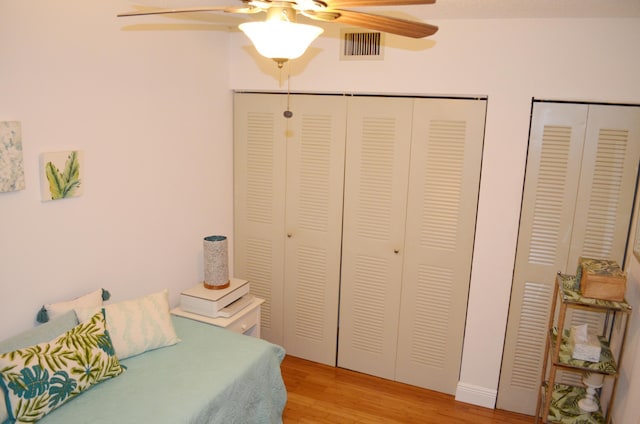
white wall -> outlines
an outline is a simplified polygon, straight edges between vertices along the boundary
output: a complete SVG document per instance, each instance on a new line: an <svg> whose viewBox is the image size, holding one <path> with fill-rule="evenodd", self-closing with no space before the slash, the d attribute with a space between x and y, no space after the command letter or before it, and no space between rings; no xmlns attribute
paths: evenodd
<svg viewBox="0 0 640 424"><path fill-rule="evenodd" d="M489 99L476 239L461 375L457 399L492 407L496 396L510 295L528 136L531 98L582 101L640 103L640 86L637 73L640 63L637 47L640 43L640 19L579 20L575 19L520 20L451 20L435 22L441 29L432 39L404 43L393 36L387 40L396 47L386 49L384 61L339 61L339 43L335 29L327 28L328 34L314 42L308 56L291 64L291 90L302 91L431 94L436 95L487 95ZM231 86L237 89L286 90L287 67L281 75L271 61L255 56L247 40L239 34L234 40ZM640 405L627 401L624 415L617 411L618 422L627 423L633 417L640 415ZM637 378L619 390L619 403L638 390L639 382ZM636 347L627 352L627 358L639 356Z"/></svg>
<svg viewBox="0 0 640 424"><path fill-rule="evenodd" d="M169 287L174 304L180 291L202 279L202 237L211 234L232 234L232 102L229 89L285 90L287 66L280 74L272 62L252 56L254 51L242 34L233 33L229 52L228 35L207 22L186 26L176 19L133 26L113 16L132 7L129 1L90 2L75 0L0 0L0 120L22 121L27 190L0 194L0 339L32 325L40 304L75 296L101 286L111 290L114 301ZM640 103L639 77L640 20L554 20L440 21L441 31L430 40L408 41L389 36L384 61L338 61L338 26L331 26L303 58L292 64L291 90L300 91L367 92L454 95L487 95L489 99L477 235L461 380L461 384L481 389L479 398L465 400L482 404L493 398L497 387L515 251L531 98ZM85 194L79 198L43 203L39 199L38 155L42 152L82 148L86 161ZM616 422L632 422L640 413L640 405L633 401L640 391L638 366L626 367L617 400ZM638 357L638 336L632 336L624 365ZM637 275L633 280L632 305L639 307ZM632 325L637 334L639 316L635 313Z"/></svg>
<svg viewBox="0 0 640 424"><path fill-rule="evenodd" d="M110 290L115 301L169 288L173 305L177 302L179 292L203 279L202 237L213 234L232 235L232 128L231 95L226 83L228 76L228 33L204 27L194 31L175 25L165 27L138 25L114 16L132 7L130 1L30 0L0 0L0 121L21 120L26 182L26 190L0 194L0 340L33 325L36 313L43 303L72 298L100 287ZM83 197L41 203L38 161L40 152L82 149L86 160Z"/></svg>

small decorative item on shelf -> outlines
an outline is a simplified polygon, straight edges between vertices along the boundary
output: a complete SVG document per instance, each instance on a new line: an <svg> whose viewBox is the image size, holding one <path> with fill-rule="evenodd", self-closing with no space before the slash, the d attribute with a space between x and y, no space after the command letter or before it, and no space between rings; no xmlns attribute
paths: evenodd
<svg viewBox="0 0 640 424"><path fill-rule="evenodd" d="M205 237L203 242L204 264L204 287L208 289L223 289L229 287L230 283L228 267L228 249L226 236L213 235Z"/></svg>
<svg viewBox="0 0 640 424"><path fill-rule="evenodd" d="M592 362L600 362L601 345L597 335L588 332L588 324L579 325L571 327L569 342L572 354L572 358Z"/></svg>
<svg viewBox="0 0 640 424"><path fill-rule="evenodd" d="M580 257L576 274L576 284L578 285L580 292L584 297L616 301L624 301L626 289L626 274L615 261L609 260Z"/></svg>
<svg viewBox="0 0 640 424"><path fill-rule="evenodd" d="M588 412L595 412L599 410L599 407L595 397L596 389L601 388L604 382L604 375L596 373L585 373L583 377L583 382L587 388L586 393L586 397L578 401L578 405L581 411Z"/></svg>

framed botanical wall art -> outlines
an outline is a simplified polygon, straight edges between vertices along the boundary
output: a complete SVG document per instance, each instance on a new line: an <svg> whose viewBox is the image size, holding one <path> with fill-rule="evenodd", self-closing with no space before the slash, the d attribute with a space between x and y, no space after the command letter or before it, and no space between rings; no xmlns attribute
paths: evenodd
<svg viewBox="0 0 640 424"><path fill-rule="evenodd" d="M82 178L83 166L83 158L82 151L75 150L73 151L66 151L42 153L40 159L41 187L41 196L43 201L56 200L80 196L83 192L83 182Z"/></svg>
<svg viewBox="0 0 640 424"><path fill-rule="evenodd" d="M0 121L0 192L8 192L21 190L25 188L24 167L22 147L21 126L19 121Z"/></svg>

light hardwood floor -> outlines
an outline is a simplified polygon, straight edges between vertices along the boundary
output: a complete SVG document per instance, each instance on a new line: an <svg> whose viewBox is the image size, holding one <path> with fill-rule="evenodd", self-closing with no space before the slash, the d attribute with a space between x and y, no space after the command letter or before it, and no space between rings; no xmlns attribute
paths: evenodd
<svg viewBox="0 0 640 424"><path fill-rule="evenodd" d="M319 364L294 357L287 356L281 365L282 373L288 392L288 398L283 417L284 424L302 423L307 424L316 423L345 424L349 423L384 424L410 423L423 424L443 424L450 423L471 424L508 423L517 424L534 422L533 417L497 410L493 410L455 401L453 396L448 395L339 368Z"/></svg>

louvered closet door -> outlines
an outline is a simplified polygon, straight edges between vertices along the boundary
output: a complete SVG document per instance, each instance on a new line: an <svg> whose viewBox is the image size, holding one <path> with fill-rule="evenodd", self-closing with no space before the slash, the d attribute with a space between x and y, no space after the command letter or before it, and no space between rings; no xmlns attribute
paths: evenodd
<svg viewBox="0 0 640 424"><path fill-rule="evenodd" d="M576 214L574 219L570 253L568 258L569 264L577 264L579 256L612 258L623 264L635 189L638 162L640 155L640 107L600 105L589 105L585 144L581 174L582 176L576 200Z"/></svg>
<svg viewBox="0 0 640 424"><path fill-rule="evenodd" d="M441 99L415 99L414 113L404 258L403 283L400 314L396 380L454 395L459 376L475 229L486 105L485 100Z"/></svg>
<svg viewBox="0 0 640 424"><path fill-rule="evenodd" d="M515 269L497 406L502 409L534 415L547 331L548 317L556 272L575 273L578 257L582 255L614 259L622 264L628 232L639 157L640 140L639 136L640 108L536 102L534 106ZM601 325L601 317L578 311L568 316L569 326L584 323L596 326ZM565 373L560 377L567 380L570 373Z"/></svg>
<svg viewBox="0 0 640 424"><path fill-rule="evenodd" d="M285 228L286 150L286 137L287 123L281 114L286 108L286 97L279 95L236 93L234 99L234 276L250 281L251 291L255 296L265 299L261 312L261 337L274 343L283 344L283 315Z"/></svg>
<svg viewBox="0 0 640 424"><path fill-rule="evenodd" d="M285 248L284 345L288 354L334 366L336 362L336 351L342 229L342 209L344 173L346 106L346 97L291 95L291 109L295 114L289 121L287 144L286 238Z"/></svg>
<svg viewBox="0 0 640 424"><path fill-rule="evenodd" d="M602 105L589 105L580 183L576 199L576 204L571 241L566 271L573 274L579 257L612 258L622 265L624 260L634 199L638 161L640 157L640 107L633 107ZM570 308L567 318L568 325L588 324L592 328L600 330L604 324L604 314ZM559 372L559 381L568 384L581 385L579 373Z"/></svg>
<svg viewBox="0 0 640 424"><path fill-rule="evenodd" d="M344 204L343 248L338 366L394 380L402 271L407 188L413 108L413 100L401 98L355 97L349 99Z"/></svg>
<svg viewBox="0 0 640 424"><path fill-rule="evenodd" d="M532 119L516 261L498 397L498 408L534 415L543 356L546 339L549 311L555 274L566 267L571 237L571 227L575 209L575 196L579 181L579 172L586 126L587 105L535 103Z"/></svg>

